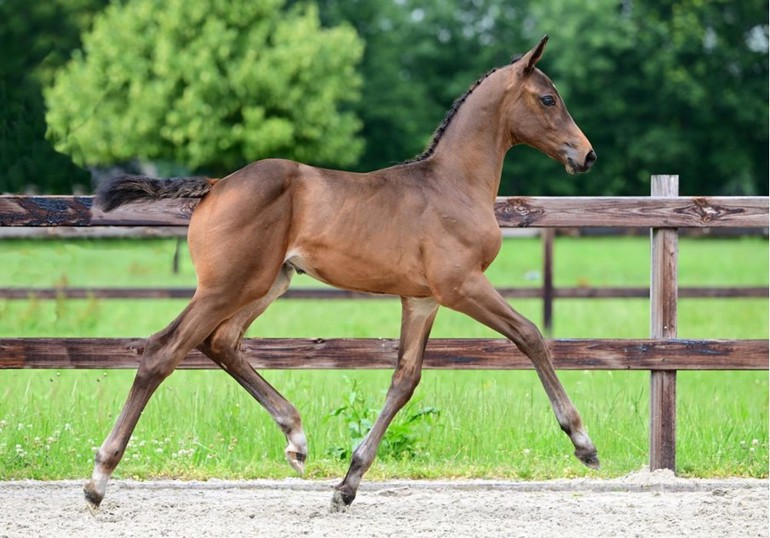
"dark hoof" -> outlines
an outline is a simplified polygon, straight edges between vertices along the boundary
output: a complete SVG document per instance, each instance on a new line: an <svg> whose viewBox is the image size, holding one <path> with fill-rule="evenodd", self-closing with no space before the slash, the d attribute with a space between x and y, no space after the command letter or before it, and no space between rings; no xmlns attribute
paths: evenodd
<svg viewBox="0 0 770 538"><path fill-rule="evenodd" d="M330 509L331 512L345 512L348 508L355 498L355 493L351 493L345 492L339 489L335 489L332 499Z"/></svg>
<svg viewBox="0 0 770 538"><path fill-rule="evenodd" d="M575 455L583 464L592 469L597 470L600 468L600 463L597 452L596 450L592 450L588 451L576 451Z"/></svg>
<svg viewBox="0 0 770 538"><path fill-rule="evenodd" d="M83 489L84 495L87 502L89 508L92 512L98 509L103 499L103 495L99 494L95 491L93 481L88 481L85 485Z"/></svg>

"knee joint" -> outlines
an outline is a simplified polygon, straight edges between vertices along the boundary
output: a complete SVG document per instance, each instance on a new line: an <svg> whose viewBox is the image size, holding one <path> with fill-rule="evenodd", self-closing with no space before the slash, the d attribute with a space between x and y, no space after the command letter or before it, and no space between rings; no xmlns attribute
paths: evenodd
<svg viewBox="0 0 770 538"><path fill-rule="evenodd" d="M519 328L517 328L517 337L515 343L521 346L525 349L531 350L539 346L543 345L544 341L541 333L535 324L528 320L524 320Z"/></svg>
<svg viewBox="0 0 770 538"><path fill-rule="evenodd" d="M137 372L137 378L140 382L154 380L162 380L168 377L173 372L174 368L170 365L168 360L159 360L154 357L152 361L143 360Z"/></svg>
<svg viewBox="0 0 770 538"><path fill-rule="evenodd" d="M206 339L205 344L211 351L214 355L221 355L232 351L236 349L240 340L240 331L236 332L226 328L221 328L215 332Z"/></svg>
<svg viewBox="0 0 770 538"><path fill-rule="evenodd" d="M160 379L164 379L170 375L175 368L174 360L165 347L157 341L151 338L146 347L137 372L137 379L141 381L146 381Z"/></svg>

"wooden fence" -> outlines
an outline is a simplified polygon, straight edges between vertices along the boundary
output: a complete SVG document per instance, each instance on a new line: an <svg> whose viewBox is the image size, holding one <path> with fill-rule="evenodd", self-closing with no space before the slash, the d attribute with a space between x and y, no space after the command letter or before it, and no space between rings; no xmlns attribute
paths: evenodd
<svg viewBox="0 0 770 538"><path fill-rule="evenodd" d="M647 370L651 371L650 468L675 468L676 370L763 370L768 368L768 340L680 340L676 338L678 228L703 227L763 228L768 226L768 199L764 197L678 197L677 176L653 176L653 197L580 198L518 197L498 198L495 208L500 227L613 227L626 228L647 227L651 229L651 298L650 339L600 339L548 340L557 369L598 369ZM127 206L106 214L92 207L92 197L0 196L0 226L66 226L81 227L104 226L186 226L196 200L177 200L148 205ZM249 339L242 344L250 363L256 368L394 368L399 342L391 339ZM0 368L136 368L144 345L144 339L0 338ZM532 365L508 341L496 339L434 339L429 342L424 363L427 368L462 369L529 369ZM180 366L184 368L211 368L215 366L198 352L192 352Z"/></svg>
<svg viewBox="0 0 770 538"><path fill-rule="evenodd" d="M512 299L534 298L542 300L543 306L542 329L547 336L552 334L555 299L650 298L650 287L596 287L592 286L558 287L554 286L554 228L543 228L541 232L542 244L542 286L497 288L502 296ZM196 289L189 287L129 287L21 287L0 287L0 299L22 300L89 299L190 299ZM173 273L179 272L180 245L186 233L186 227L52 227L44 228L19 227L0 228L0 241L5 238L132 238L173 237L177 239L172 261ZM689 286L678 288L679 298L768 298L768 286ZM288 290L279 299L365 300L370 299L383 300L380 295L329 288L297 288ZM765 229L741 228L742 233L759 231L763 236ZM64 233L45 233L48 231L58 231Z"/></svg>
<svg viewBox="0 0 770 538"><path fill-rule="evenodd" d="M0 240L11 238L177 238L172 263L173 271L178 273L181 242L186 235L186 219L177 220L179 210L183 214L191 211L191 207L170 209L175 225L134 226L125 224L125 217L113 221L120 226L83 225L82 207L90 207L91 199L87 197L64 199L53 197L5 197L11 212L0 216ZM650 287L595 287L591 286L559 287L554 286L554 227L542 227L542 286L497 288L501 295L510 299L535 298L543 301L542 329L547 336L552 335L554 304L556 299L649 298ZM0 299L22 300L87 299L190 299L195 291L192 287L130 287L0 287ZM712 218L719 221L716 228L684 228L690 232L705 232L767 234L767 221L759 228L745 227L732 220L729 228L724 227L724 218L733 210L719 204L720 198L694 198L694 207L683 211L697 214L705 224ZM512 230L511 225L518 224L518 230L540 217L532 217L543 211L538 198L500 198L497 207L501 228ZM768 296L768 286L690 287L678 288L679 298L763 298ZM366 300L370 299L382 300L383 296L329 288L300 288L288 290L280 299ZM52 207L59 208L66 207L69 216L63 219L57 214L55 227L50 225ZM641 229L627 226L620 229L636 234ZM569 203L578 206L586 199L572 198ZM623 199L623 205L636 204L639 199ZM163 217L153 214L151 222L164 222ZM554 199L543 198L544 203L548 206L555 203ZM730 199L732 204L753 199ZM103 215L93 218L98 223ZM618 203L616 198L607 206ZM746 220L747 226L754 221ZM137 220L138 225L145 221Z"/></svg>

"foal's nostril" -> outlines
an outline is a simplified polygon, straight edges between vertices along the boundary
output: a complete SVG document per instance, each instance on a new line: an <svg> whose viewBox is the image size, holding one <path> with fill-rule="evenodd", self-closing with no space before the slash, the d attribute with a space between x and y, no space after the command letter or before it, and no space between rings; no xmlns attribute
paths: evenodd
<svg viewBox="0 0 770 538"><path fill-rule="evenodd" d="M586 156L584 165L586 170L590 169L598 157L593 149L591 149Z"/></svg>

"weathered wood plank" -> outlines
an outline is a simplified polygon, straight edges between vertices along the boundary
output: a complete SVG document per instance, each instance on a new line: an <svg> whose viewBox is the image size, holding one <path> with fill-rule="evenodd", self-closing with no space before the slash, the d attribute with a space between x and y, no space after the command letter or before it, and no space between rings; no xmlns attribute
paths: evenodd
<svg viewBox="0 0 770 538"><path fill-rule="evenodd" d="M674 339L677 335L678 280L678 233L676 229L668 228L652 228L651 234L650 337L658 339ZM667 469L676 470L676 370L655 370L651 370L650 392L650 445L649 464L651 470ZM659 175L652 177L652 197L675 198L678 194L678 176Z"/></svg>
<svg viewBox="0 0 770 538"><path fill-rule="evenodd" d="M12 288L0 288L0 299L56 299L60 298L77 299L189 299L193 296L195 288L112 288L52 288L14 287ZM318 299L323 300L380 299L393 299L398 297L379 294L372 294L332 288L299 288L288 290L280 299ZM525 297L536 297L540 294L533 294L526 292Z"/></svg>
<svg viewBox="0 0 770 538"><path fill-rule="evenodd" d="M167 238L187 238L187 226L95 226L91 227L83 226L47 226L43 227L21 226L0 226L0 241L7 239L37 239L41 240L56 239L124 239Z"/></svg>
<svg viewBox="0 0 770 538"><path fill-rule="evenodd" d="M58 298L79 299L190 299L194 292L194 288L58 288L13 287L0 289L0 299L24 300L29 299L49 300ZM553 298L565 299L610 298L649 298L650 289L646 287L610 287L604 288L573 287L569 288L553 288ZM754 287L679 287L679 298L768 298L770 291L768 287L758 286ZM374 299L372 300L393 299L395 296L372 294L336 289L312 288L289 289L280 299L361 300ZM498 292L503 296L509 298L543 298L543 289L539 287L499 288Z"/></svg>
<svg viewBox="0 0 770 538"><path fill-rule="evenodd" d="M768 197L680 197L668 199L657 199L645 197L499 197L494 205L500 227L610 227L625 228L648 227L745 227L763 228L768 226ZM148 204L130 204L107 214L92 206L92 196L24 196L0 195L0 226L146 226L151 225L186 226L193 209L198 201L194 199L164 200Z"/></svg>
<svg viewBox="0 0 770 538"><path fill-rule="evenodd" d="M9 299L22 300L31 299L48 300L60 298L78 299L190 299L194 292L194 288L50 288L14 287L12 288L0 288L0 299ZM554 288L554 298L567 299L606 298L649 298L649 288L622 287L604 288ZM315 289L309 288L288 290L280 299L357 300L371 300L394 299L395 296L372 294L334 289ZM748 287L722 288L686 287L679 290L679 298L768 298L768 287ZM543 293L541 288L498 288L502 296L510 298L542 298Z"/></svg>
<svg viewBox="0 0 770 538"><path fill-rule="evenodd" d="M769 288L761 286L713 287L693 287L687 286L678 288L679 298L762 298L767 299L770 292ZM554 298L650 298L650 288L632 287L620 287L592 288L577 287L573 288L554 288Z"/></svg>
<svg viewBox="0 0 770 538"><path fill-rule="evenodd" d="M98 208L92 208L92 216L89 226L123 226L127 225L134 226L162 225L171 226L187 226L194 209L199 204L199 199L176 199L174 200L161 200L150 203L138 203L126 205L107 213Z"/></svg>
<svg viewBox="0 0 770 538"><path fill-rule="evenodd" d="M156 226L48 226L44 227L24 226L0 226L0 241L7 239L102 239L187 238L187 226L161 226ZM698 237L728 238L748 236L768 238L768 227L753 228L735 227L723 228L680 228L680 237ZM557 235L566 235L572 237L604 237L642 235L649 234L649 228L615 228L594 227L590 228L552 228ZM539 237L541 232L539 228L500 228L504 238L524 238Z"/></svg>
<svg viewBox="0 0 770 538"><path fill-rule="evenodd" d="M665 469L676 471L676 400L677 370L652 370L650 381L650 421L649 444L649 466L650 470Z"/></svg>
<svg viewBox="0 0 770 538"><path fill-rule="evenodd" d="M668 199L660 199L641 197L499 197L495 206L498 223L501 227L613 227L624 228L647 227L768 227L768 197L680 197Z"/></svg>
<svg viewBox="0 0 770 538"><path fill-rule="evenodd" d="M70 196L28 196L0 195L0 226L88 226L91 218L92 197Z"/></svg>
<svg viewBox="0 0 770 538"><path fill-rule="evenodd" d="M543 305L543 331L547 337L553 336L553 303L555 296L555 291L553 271L554 258L553 254L555 233L553 229L546 229L542 232L543 264L543 284L541 289Z"/></svg>
<svg viewBox="0 0 770 538"><path fill-rule="evenodd" d="M768 340L676 340L580 339L576 340L548 340L557 369L614 370L768 370ZM243 340L243 349L250 363L258 369L389 369L395 365L398 343L397 339L301 339L271 338ZM127 369L136 368L145 344L145 339L88 338L2 338L0 342L0 369L32 368L37 369ZM434 369L481 369L504 370L532 368L529 360L508 341L500 339L431 339L428 344L424 367ZM195 350L181 364L180 368L197 369L216 368L214 363Z"/></svg>

